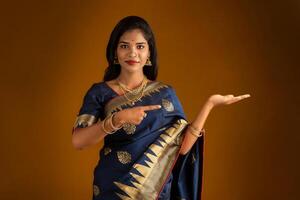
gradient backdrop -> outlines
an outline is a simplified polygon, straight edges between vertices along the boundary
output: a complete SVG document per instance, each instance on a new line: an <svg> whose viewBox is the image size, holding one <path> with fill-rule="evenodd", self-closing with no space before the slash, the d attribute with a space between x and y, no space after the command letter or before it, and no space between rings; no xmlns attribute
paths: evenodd
<svg viewBox="0 0 300 200"><path fill-rule="evenodd" d="M92 172L98 160L98 152L102 144L78 152L71 145L71 130L86 91L95 82L101 81L106 66L105 51L109 36L116 23L122 18L128 15L138 15L147 19L154 31L157 41L160 66L158 80L173 85L183 105L189 120L193 119L209 96L216 93L237 95L250 93L252 97L236 104L217 108L212 111L205 125L207 133L205 151L203 200L281 200L286 199L293 200L300 199L299 147L300 143L299 128L299 71L300 1L230 1L135 1L48 0L40 1L29 0L2 3L0 8L1 44L1 77L0 81L1 101L1 132L0 199L7 200L25 199L32 200L86 200L91 198L92 190Z"/></svg>

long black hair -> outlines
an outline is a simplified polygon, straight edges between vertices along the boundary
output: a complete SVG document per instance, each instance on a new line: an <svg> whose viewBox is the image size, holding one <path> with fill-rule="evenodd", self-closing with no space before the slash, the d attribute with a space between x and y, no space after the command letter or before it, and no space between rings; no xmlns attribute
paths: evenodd
<svg viewBox="0 0 300 200"><path fill-rule="evenodd" d="M127 31L135 29L140 29L148 43L149 47L150 55L150 60L153 66L144 66L143 69L144 74L148 79L152 80L156 80L158 71L157 60L157 52L154 35L148 23L143 18L136 16L127 16L118 22L118 23L114 28L111 34L106 50L106 57L109 64L105 71L103 80L106 81L113 80L119 76L122 67L118 64L114 64L115 53L120 37Z"/></svg>

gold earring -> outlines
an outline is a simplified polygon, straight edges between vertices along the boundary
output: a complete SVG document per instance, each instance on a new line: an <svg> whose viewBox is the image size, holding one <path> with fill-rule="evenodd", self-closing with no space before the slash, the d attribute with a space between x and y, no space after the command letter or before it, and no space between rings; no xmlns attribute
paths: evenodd
<svg viewBox="0 0 300 200"><path fill-rule="evenodd" d="M146 63L144 64L147 66L152 66L152 63L150 59L149 58L148 56Z"/></svg>
<svg viewBox="0 0 300 200"><path fill-rule="evenodd" d="M113 61L113 65L114 63L115 65L119 64L117 57L115 56Z"/></svg>

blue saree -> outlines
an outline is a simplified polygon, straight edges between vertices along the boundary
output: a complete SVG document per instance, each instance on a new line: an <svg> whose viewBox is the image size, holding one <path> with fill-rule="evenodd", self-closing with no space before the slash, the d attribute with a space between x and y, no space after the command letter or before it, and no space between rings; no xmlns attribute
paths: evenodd
<svg viewBox="0 0 300 200"><path fill-rule="evenodd" d="M83 128L91 125L120 110L137 106L161 104L163 108L156 110L148 111L147 116L139 125L127 124L121 129L114 134L108 135L104 138L104 145L99 154L99 161L94 170L93 193L93 200L167 200L171 199L192 200L201 200L202 178L203 148L203 136L199 138L190 151L185 155L178 155L184 135L184 131L188 124L180 102L177 97L174 90L171 86L155 81L153 82L148 82L142 98L132 104L124 96L120 96L104 82L96 83L90 88L84 98L83 104L78 114L74 128L78 127ZM138 99L133 94L129 99Z"/></svg>

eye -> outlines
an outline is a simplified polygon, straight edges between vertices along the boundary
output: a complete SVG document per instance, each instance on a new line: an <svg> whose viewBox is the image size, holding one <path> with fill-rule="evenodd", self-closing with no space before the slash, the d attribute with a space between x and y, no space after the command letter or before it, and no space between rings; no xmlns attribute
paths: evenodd
<svg viewBox="0 0 300 200"><path fill-rule="evenodd" d="M144 45L137 45L138 50L139 49L143 49L144 47Z"/></svg>
<svg viewBox="0 0 300 200"><path fill-rule="evenodd" d="M120 48L128 48L128 45L124 44L122 44L121 43Z"/></svg>

